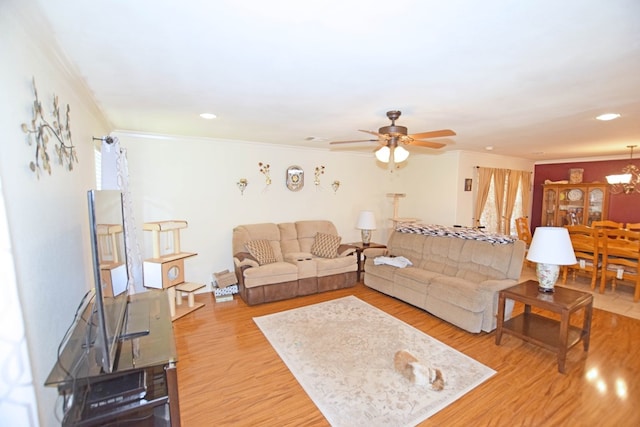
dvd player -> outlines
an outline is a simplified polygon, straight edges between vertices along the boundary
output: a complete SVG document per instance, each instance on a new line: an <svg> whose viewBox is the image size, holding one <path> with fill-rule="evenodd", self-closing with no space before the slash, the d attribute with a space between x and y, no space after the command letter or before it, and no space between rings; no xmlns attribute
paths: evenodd
<svg viewBox="0 0 640 427"><path fill-rule="evenodd" d="M105 409L109 408L133 401L143 399L146 395L146 374L144 370L131 373L111 378L107 380L91 384L86 400L86 407L92 411Z"/></svg>

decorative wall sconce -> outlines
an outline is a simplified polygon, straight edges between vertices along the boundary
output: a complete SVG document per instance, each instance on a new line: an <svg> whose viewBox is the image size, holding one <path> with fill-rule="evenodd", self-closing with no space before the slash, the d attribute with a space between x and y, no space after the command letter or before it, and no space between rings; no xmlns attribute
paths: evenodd
<svg viewBox="0 0 640 427"><path fill-rule="evenodd" d="M334 181L333 181L332 185L331 185L335 195L337 192L340 186L340 181L336 180Z"/></svg>
<svg viewBox="0 0 640 427"><path fill-rule="evenodd" d="M38 179L42 170L47 171L50 176L51 172L50 158L47 145L51 136L60 143L55 145L55 151L58 158L58 163L70 171L73 171L73 162L78 163L77 152L73 144L70 126L70 108L67 103L64 121L60 118L60 110L58 102L58 97L54 95L53 102L53 123L51 124L45 120L42 105L39 100L34 77L33 79L33 87L35 99L33 105L33 117L30 128L25 122L21 126L23 132L27 134L27 140L29 145L35 144L36 148L34 161L30 162L30 169L37 174Z"/></svg>
<svg viewBox="0 0 640 427"><path fill-rule="evenodd" d="M634 192L634 191L640 193L640 169L635 165L630 163L623 168L621 174L611 175L606 176L607 181L610 185L610 192L613 194L621 194L619 193L630 194ZM630 155L630 160L632 160L633 150L637 145L627 145L631 152Z"/></svg>
<svg viewBox="0 0 640 427"><path fill-rule="evenodd" d="M317 186L321 185L320 184L320 175L323 174L324 174L325 166L320 165L322 166L316 166L315 171L314 184Z"/></svg>
<svg viewBox="0 0 640 427"><path fill-rule="evenodd" d="M241 178L237 183L237 185L241 192L241 195L243 195L244 191L246 188L248 184L248 180L245 178Z"/></svg>
<svg viewBox="0 0 640 427"><path fill-rule="evenodd" d="M270 165L259 162L259 169L261 173L265 176L266 184L267 186L271 184L272 182L270 176Z"/></svg>

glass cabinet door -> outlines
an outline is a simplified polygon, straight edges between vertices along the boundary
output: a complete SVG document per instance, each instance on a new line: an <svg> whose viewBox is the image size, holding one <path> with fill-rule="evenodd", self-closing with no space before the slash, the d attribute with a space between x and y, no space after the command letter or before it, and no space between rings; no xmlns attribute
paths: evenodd
<svg viewBox="0 0 640 427"><path fill-rule="evenodd" d="M593 188L589 190L588 202L587 225L590 226L593 221L597 221L602 220L603 216L604 200L604 193L603 189L599 188Z"/></svg>
<svg viewBox="0 0 640 427"><path fill-rule="evenodd" d="M585 191L580 188L567 188L561 190L558 206L558 222L557 226L575 225L582 224L583 220L585 196Z"/></svg>
<svg viewBox="0 0 640 427"><path fill-rule="evenodd" d="M555 226L555 210L557 195L556 189L549 188L544 190L543 199L543 215L541 219L542 226Z"/></svg>

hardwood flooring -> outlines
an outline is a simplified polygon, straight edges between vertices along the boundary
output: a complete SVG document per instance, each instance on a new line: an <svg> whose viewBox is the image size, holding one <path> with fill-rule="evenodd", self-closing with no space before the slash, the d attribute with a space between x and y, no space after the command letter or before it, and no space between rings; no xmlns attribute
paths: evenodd
<svg viewBox="0 0 640 427"><path fill-rule="evenodd" d="M175 337L178 353L178 376L182 427L213 426L327 426L327 422L254 323L252 317L281 311L349 295L354 295L497 371L493 377L419 425L428 426L640 426L640 353L638 339L640 335L640 321L594 308L590 349L585 353L580 343L568 352L565 375L558 373L556 354L510 336L504 336L500 346L495 345L495 333L470 334L410 305L382 294L359 283L352 288L251 307L247 306L237 295L233 302L216 303L210 294L198 294L195 300L205 303L204 307L174 322ZM571 321L580 324L582 318L580 314ZM516 312L523 309L516 305Z"/></svg>

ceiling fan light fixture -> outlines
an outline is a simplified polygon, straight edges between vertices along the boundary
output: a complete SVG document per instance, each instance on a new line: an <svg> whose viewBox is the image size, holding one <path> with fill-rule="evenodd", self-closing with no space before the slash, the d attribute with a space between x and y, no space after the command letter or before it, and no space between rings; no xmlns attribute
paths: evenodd
<svg viewBox="0 0 640 427"><path fill-rule="evenodd" d="M391 152L389 146L383 146L375 152L375 155L378 160L384 163L388 163L390 160L390 156ZM409 156L409 151L402 147L399 146L394 148L394 160L396 163L400 163L406 160Z"/></svg>
<svg viewBox="0 0 640 427"><path fill-rule="evenodd" d="M378 160L384 163L388 163L389 162L390 154L390 150L388 146L384 146L376 151L375 150L375 155Z"/></svg>
<svg viewBox="0 0 640 427"><path fill-rule="evenodd" d="M399 146L395 148L394 153L394 158L397 163L399 163L405 161L409 156L409 151L400 146Z"/></svg>

